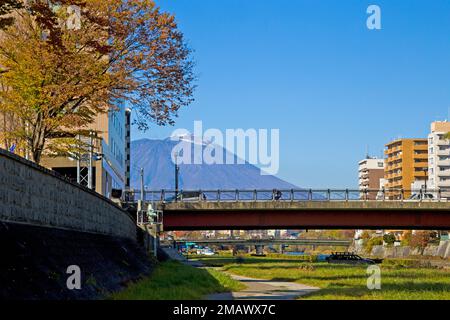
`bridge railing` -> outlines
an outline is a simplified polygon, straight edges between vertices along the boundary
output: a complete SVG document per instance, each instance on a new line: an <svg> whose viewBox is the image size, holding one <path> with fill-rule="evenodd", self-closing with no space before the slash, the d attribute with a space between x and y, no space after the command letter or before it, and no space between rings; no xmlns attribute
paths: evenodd
<svg viewBox="0 0 450 320"><path fill-rule="evenodd" d="M299 189L283 190L279 189L271 190L166 190L159 190L155 191L145 190L144 195L145 201L159 203L164 202L168 203L173 202L267 202L271 201L292 202L333 201L341 202L356 201L446 201L450 198L450 188L440 189L391 189L378 190L374 189L358 190L352 189ZM128 191L125 196L127 201L136 201L141 198L141 194L140 190Z"/></svg>

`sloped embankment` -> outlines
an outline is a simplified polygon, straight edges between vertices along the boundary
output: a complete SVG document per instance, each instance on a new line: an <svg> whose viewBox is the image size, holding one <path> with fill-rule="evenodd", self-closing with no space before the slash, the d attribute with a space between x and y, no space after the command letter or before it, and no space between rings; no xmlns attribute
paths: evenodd
<svg viewBox="0 0 450 320"><path fill-rule="evenodd" d="M0 222L0 241L1 245L0 274L0 299L101 299L109 293L121 289L129 282L149 274L152 268L152 264L137 243L129 239L60 229L10 223ZM81 290L68 290L66 283L71 274L67 274L67 268L72 265L79 266L81 271Z"/></svg>

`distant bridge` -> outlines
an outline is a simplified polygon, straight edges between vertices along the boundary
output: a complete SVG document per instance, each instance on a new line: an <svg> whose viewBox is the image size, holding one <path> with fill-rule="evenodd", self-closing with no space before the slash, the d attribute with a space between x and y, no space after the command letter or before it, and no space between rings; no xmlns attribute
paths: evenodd
<svg viewBox="0 0 450 320"><path fill-rule="evenodd" d="M226 190L204 191L145 191L145 200L154 203L155 207L163 211L163 225L165 231L184 230L249 230L272 229L411 229L450 230L450 203L444 196L448 190L435 190L431 191L391 189L382 191L381 200L370 200L374 194L380 194L379 190L370 190L362 193L358 190ZM405 200L405 194L420 194L419 199L432 194L432 200Z"/></svg>
<svg viewBox="0 0 450 320"><path fill-rule="evenodd" d="M176 240L177 243L193 243L203 245L244 245L248 246L269 245L302 245L325 246L340 246L347 247L351 245L352 241L348 240L319 239L206 239L198 240L191 239L187 240Z"/></svg>

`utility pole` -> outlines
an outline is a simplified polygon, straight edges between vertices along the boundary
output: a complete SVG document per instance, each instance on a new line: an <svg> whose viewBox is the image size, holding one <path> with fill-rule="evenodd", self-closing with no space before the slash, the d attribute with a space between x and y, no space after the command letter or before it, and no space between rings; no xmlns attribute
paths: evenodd
<svg viewBox="0 0 450 320"><path fill-rule="evenodd" d="M428 172L428 168L426 167L427 168L423 168L424 174L425 175L424 192L427 193L427 186ZM425 198L425 195L424 196Z"/></svg>
<svg viewBox="0 0 450 320"><path fill-rule="evenodd" d="M143 205L144 202L145 195L144 186L144 170L145 169L141 168L140 179L141 177L141 199Z"/></svg>
<svg viewBox="0 0 450 320"><path fill-rule="evenodd" d="M80 184L81 180L81 176L80 178L81 172L81 157L82 155L80 151L80 145L79 147L80 141L80 135L77 135L77 139L78 145L77 144L78 149L77 158L77 183Z"/></svg>
<svg viewBox="0 0 450 320"><path fill-rule="evenodd" d="M179 184L179 172L178 157L178 153L176 153L174 154L175 162L175 202L179 201L178 200Z"/></svg>
<svg viewBox="0 0 450 320"><path fill-rule="evenodd" d="M89 158L88 177L88 187L89 189L93 189L93 134L92 130L89 134Z"/></svg>

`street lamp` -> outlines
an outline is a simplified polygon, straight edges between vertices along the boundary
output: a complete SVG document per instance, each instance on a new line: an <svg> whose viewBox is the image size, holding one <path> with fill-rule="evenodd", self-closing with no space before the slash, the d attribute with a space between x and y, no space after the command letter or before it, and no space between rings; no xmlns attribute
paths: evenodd
<svg viewBox="0 0 450 320"><path fill-rule="evenodd" d="M174 153L175 167L175 202L179 201L178 200L179 182L179 171L180 169L178 163L178 153L176 152Z"/></svg>

